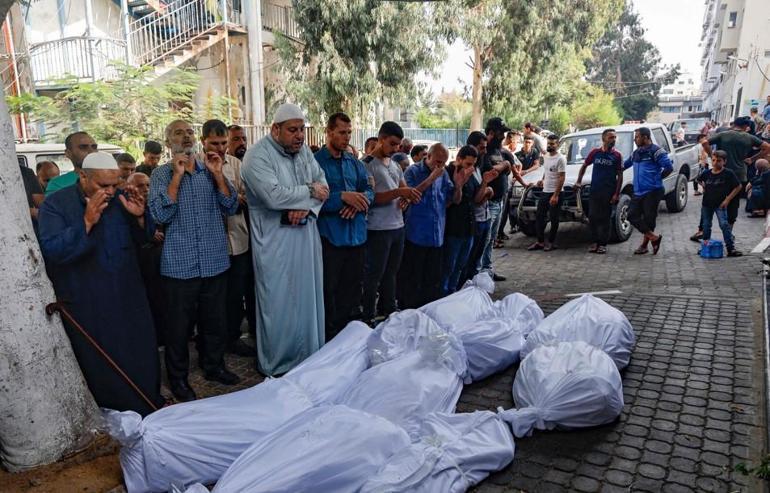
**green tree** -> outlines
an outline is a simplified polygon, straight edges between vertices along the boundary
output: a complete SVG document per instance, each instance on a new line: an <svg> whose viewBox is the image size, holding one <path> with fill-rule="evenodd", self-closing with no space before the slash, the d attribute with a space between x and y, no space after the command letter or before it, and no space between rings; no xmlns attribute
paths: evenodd
<svg viewBox="0 0 770 493"><path fill-rule="evenodd" d="M160 138L163 128L172 120L180 118L195 122L211 118L226 119L228 99L220 97L208 98L201 107L194 107L192 100L197 88L200 76L195 73L181 70L173 72L161 82L152 81L152 67L138 68L123 64L115 64L116 80L78 83L74 80L61 81L68 88L51 97L24 94L6 97L12 114L24 112L30 116L31 121L41 122L61 132L48 132L46 139L61 141L66 134L76 130L88 131L98 142L105 142L119 145L135 155L140 154L140 145L144 140Z"/></svg>
<svg viewBox="0 0 770 493"><path fill-rule="evenodd" d="M583 129L601 126L610 126L620 124L622 119L614 103L612 95L605 92L600 89L592 89L592 94L576 104L571 110L572 121L579 129Z"/></svg>
<svg viewBox="0 0 770 493"><path fill-rule="evenodd" d="M468 128L471 117L471 103L460 94L452 93L439 95L438 101L433 104L424 105L417 111L416 118L418 124L423 128Z"/></svg>
<svg viewBox="0 0 770 493"><path fill-rule="evenodd" d="M659 50L645 38L645 31L638 13L634 12L631 1L625 0L616 24L606 31L594 47L592 60L587 64L588 80L604 89L615 97L625 119L639 120L646 118L647 113L656 106L658 93L662 85L673 82L679 74L679 65L672 67L662 66Z"/></svg>
<svg viewBox="0 0 770 493"><path fill-rule="evenodd" d="M548 120L549 120L548 129L549 130L557 134L564 134L568 129L571 122L571 116L570 112L566 107L558 106L551 111Z"/></svg>
<svg viewBox="0 0 770 493"><path fill-rule="evenodd" d="M603 33L610 13L622 0L532 0L525 2L497 2L490 0L454 0L439 8L449 12L446 16L451 20L454 31L474 51L470 65L473 70L472 95L473 110L471 128L481 128L483 107L497 112L506 109L519 115L532 114L549 106L570 101L574 87L571 82L579 79L583 71L582 61L590 55L585 48L591 46Z"/></svg>
<svg viewBox="0 0 770 493"><path fill-rule="evenodd" d="M403 103L417 96L416 75L421 71L434 69L441 60L442 51L436 40L442 39L447 33L443 23L434 18L429 22L422 22L431 10L429 5L412 2L384 2L377 0L325 0L307 1L293 0L293 12L301 28L299 43L283 38L278 43L285 97L300 103L309 113L312 120L320 122L325 115L342 110L360 118L367 114L372 104L386 100L396 103Z"/></svg>

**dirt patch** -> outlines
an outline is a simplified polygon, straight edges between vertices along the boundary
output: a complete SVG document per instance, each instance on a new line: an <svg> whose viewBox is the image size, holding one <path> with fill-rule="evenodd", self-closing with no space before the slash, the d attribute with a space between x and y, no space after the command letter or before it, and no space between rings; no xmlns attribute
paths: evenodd
<svg viewBox="0 0 770 493"><path fill-rule="evenodd" d="M0 468L0 492L5 493L100 493L114 491L122 491L123 480L118 455L119 445L106 436L100 436L85 450L54 464L19 473L10 473Z"/></svg>

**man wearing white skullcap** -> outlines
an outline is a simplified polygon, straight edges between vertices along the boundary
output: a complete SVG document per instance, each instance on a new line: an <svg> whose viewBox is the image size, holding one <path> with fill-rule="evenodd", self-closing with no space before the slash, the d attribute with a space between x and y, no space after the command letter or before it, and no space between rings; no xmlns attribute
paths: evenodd
<svg viewBox="0 0 770 493"><path fill-rule="evenodd" d="M251 242L256 284L257 309L256 330L259 371L266 375L284 374L324 345L324 314L321 242L317 225L318 214L329 193L324 173L305 144L305 118L301 108L285 102L275 112L270 134L255 144L245 155L241 172L246 187L251 227Z"/></svg>
<svg viewBox="0 0 770 493"><path fill-rule="evenodd" d="M62 301L73 317L157 407L161 406L159 363L156 345L155 331L137 260L136 247L144 242L144 198L132 185L117 191L120 172L116 161L109 153L93 152L84 158L76 185L62 189L45 200L39 210L40 245L58 299ZM99 406L119 410L133 410L143 415L150 413L153 409L135 390L131 388L84 337L65 322L65 326L77 359L90 390Z"/></svg>

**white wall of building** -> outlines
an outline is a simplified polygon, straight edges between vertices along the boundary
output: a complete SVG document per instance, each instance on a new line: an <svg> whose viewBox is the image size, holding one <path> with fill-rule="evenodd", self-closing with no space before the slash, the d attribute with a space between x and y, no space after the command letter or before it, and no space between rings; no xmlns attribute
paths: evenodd
<svg viewBox="0 0 770 493"><path fill-rule="evenodd" d="M63 37L76 36L83 36L87 33L86 10L86 2L90 1L92 5L93 17L93 23L91 27L91 35L95 37L110 37L122 39L122 21L119 5L109 0L64 0L60 2L56 0L39 0L33 3L26 17L26 29L27 41L31 44L59 39ZM60 16L64 24L60 26Z"/></svg>
<svg viewBox="0 0 770 493"><path fill-rule="evenodd" d="M712 112L714 118L721 122L732 120L737 115L747 115L753 101L762 103L770 92L770 0L709 0L704 20L704 53L703 62L704 70L702 86L705 110Z"/></svg>

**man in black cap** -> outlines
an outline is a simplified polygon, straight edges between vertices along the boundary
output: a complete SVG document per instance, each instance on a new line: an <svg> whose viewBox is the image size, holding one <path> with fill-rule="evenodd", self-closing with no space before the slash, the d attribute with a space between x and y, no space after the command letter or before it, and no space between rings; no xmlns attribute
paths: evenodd
<svg viewBox="0 0 770 493"><path fill-rule="evenodd" d="M747 162L751 162L758 157L764 157L770 154L770 144L749 133L750 123L750 117L740 117L733 122L731 130L714 134L701 140L701 144L704 150L711 156L712 152L712 145L727 153L726 168L734 172L744 189L748 180L747 175ZM732 199L727 208L728 216L728 221L732 227L737 218L739 208L740 194ZM699 240L698 232L691 239ZM758 152L755 152L754 148L758 148Z"/></svg>
<svg viewBox="0 0 770 493"><path fill-rule="evenodd" d="M496 169L500 175L489 183L494 192L488 203L491 220L490 234L486 241L486 245L481 260L481 269L490 272L493 277L494 281L505 281L505 277L495 273L492 267L492 251L497 236L502 210L502 201L507 195L509 175L513 172L513 177L524 186L526 186L510 160L502 153L502 145L506 133L511 130L500 117L494 117L489 119L485 127L485 132L487 139L487 150L483 157L484 163L484 169Z"/></svg>

